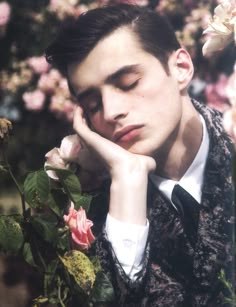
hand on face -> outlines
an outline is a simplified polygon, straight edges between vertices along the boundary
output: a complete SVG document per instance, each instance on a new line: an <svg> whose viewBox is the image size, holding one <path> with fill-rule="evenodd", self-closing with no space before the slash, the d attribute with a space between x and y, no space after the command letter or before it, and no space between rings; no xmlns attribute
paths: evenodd
<svg viewBox="0 0 236 307"><path fill-rule="evenodd" d="M75 111L74 116L74 129L79 136L82 140L88 147L90 149L96 153L97 155L105 165L111 175L112 179L121 178L125 176L133 176L134 181L137 177L137 176L142 174L145 176L151 171L155 170L156 164L154 159L148 156L140 155L131 153L124 149L118 145L103 137L90 129L85 118L82 108L78 106Z"/></svg>

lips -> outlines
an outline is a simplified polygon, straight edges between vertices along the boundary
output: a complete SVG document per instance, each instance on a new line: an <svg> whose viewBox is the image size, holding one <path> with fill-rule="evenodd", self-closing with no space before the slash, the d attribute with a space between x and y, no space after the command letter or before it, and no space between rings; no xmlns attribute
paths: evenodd
<svg viewBox="0 0 236 307"><path fill-rule="evenodd" d="M112 138L113 142L118 143L120 141L126 141L130 140L139 134L139 132L138 130L144 126L140 125L128 125L130 126L125 126L125 127L115 132Z"/></svg>

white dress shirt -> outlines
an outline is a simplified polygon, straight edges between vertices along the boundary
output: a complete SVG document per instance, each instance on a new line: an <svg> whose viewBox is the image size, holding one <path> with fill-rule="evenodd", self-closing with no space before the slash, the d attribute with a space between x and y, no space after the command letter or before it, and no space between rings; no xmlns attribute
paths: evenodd
<svg viewBox="0 0 236 307"><path fill-rule="evenodd" d="M149 226L148 219L146 225L139 225L121 222L108 214L106 221L106 230L109 242L110 241L118 259L125 272L131 279L135 280L135 274L139 272L142 268L142 259L147 241ZM203 128L203 135L200 147L192 163L179 181L163 178L159 176L151 174L150 178L156 187L171 201L171 195L174 187L177 183L187 191L200 203L201 200L204 171L209 149L209 137L203 117L200 115ZM171 204L175 207L173 203Z"/></svg>

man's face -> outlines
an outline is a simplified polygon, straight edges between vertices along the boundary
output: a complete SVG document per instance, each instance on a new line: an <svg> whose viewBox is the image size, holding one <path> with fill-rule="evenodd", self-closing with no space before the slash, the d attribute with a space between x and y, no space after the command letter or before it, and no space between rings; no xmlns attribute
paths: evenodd
<svg viewBox="0 0 236 307"><path fill-rule="evenodd" d="M134 153L154 156L175 142L176 137L181 119L182 109L178 83L172 72L175 65L170 56L169 66L170 70L169 76L159 61L152 55L143 50L134 33L126 27L117 30L99 42L81 64L75 63L71 64L68 69L68 74L70 82L78 99L78 103L81 105L92 128L101 135L124 148Z"/></svg>

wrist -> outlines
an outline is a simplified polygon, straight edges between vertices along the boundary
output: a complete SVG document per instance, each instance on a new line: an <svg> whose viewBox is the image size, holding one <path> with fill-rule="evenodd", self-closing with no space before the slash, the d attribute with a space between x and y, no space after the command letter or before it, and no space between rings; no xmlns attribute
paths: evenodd
<svg viewBox="0 0 236 307"><path fill-rule="evenodd" d="M142 178L138 180L129 180L132 178L120 178L120 180L112 180L110 191L110 199L109 214L113 217L120 221L134 224L145 225L146 223L146 210L147 188L147 175L146 178Z"/></svg>

